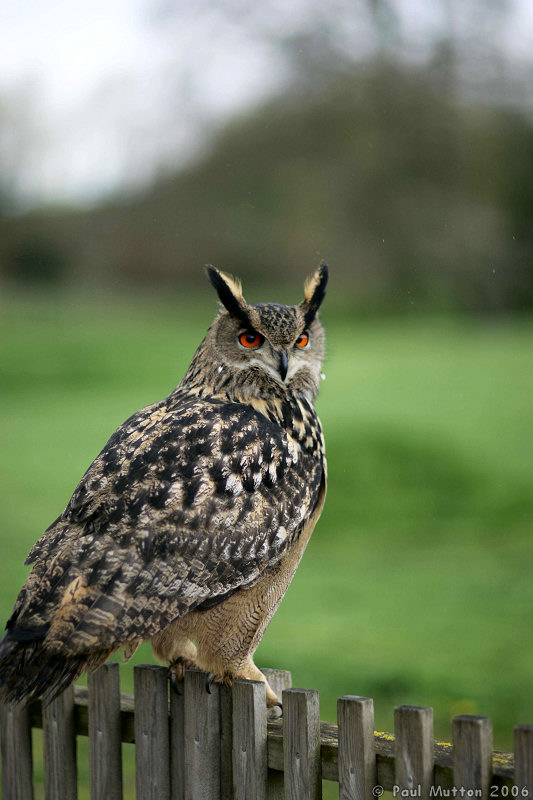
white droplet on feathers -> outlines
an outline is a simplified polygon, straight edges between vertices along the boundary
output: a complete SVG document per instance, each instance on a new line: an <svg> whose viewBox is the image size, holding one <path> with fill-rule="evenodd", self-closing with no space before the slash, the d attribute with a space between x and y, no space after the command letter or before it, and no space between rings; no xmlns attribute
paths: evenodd
<svg viewBox="0 0 533 800"><path fill-rule="evenodd" d="M323 380L327 379L326 378L326 376L324 372L321 372L320 377Z"/></svg>
<svg viewBox="0 0 533 800"><path fill-rule="evenodd" d="M217 371L218 371L219 374L223 369L223 367L221 366L219 366Z"/></svg>
<svg viewBox="0 0 533 800"><path fill-rule="evenodd" d="M242 483L240 481L237 475L231 473L228 477L226 481L226 490L232 492L235 496L241 493L243 489Z"/></svg>
<svg viewBox="0 0 533 800"><path fill-rule="evenodd" d="M278 529L274 540L276 544L283 542L287 537L288 534L286 528L282 526L281 525Z"/></svg>

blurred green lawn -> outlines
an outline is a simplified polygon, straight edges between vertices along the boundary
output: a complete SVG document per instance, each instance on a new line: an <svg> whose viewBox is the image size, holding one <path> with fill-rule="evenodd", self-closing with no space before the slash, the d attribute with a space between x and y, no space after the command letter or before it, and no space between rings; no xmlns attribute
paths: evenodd
<svg viewBox="0 0 533 800"><path fill-rule="evenodd" d="M533 553L531 529L533 506L533 320L525 319L490 321L417 317L358 319L335 313L333 301L322 313L329 337L325 373L318 405L325 429L329 464L329 487L326 508L294 580L259 649L257 664L293 670L293 684L320 689L322 719L335 719L337 697L347 693L374 697L377 728L392 730L394 704L411 703L434 706L437 736L450 738L449 718L458 712L492 716L497 748L511 748L513 723L533 721L533 625ZM85 298L11 295L2 300L0 378L2 473L0 618L6 620L27 571L22 563L32 544L65 505L79 478L117 425L138 408L165 396L180 379L212 316L214 303L208 286L199 297L122 296ZM122 668L122 689L132 691L131 662ZM154 660L147 645L134 658L134 663Z"/></svg>

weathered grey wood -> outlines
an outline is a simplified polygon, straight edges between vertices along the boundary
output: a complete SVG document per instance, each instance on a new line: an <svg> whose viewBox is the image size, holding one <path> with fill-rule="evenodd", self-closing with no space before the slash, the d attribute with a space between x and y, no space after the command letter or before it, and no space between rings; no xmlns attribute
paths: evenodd
<svg viewBox="0 0 533 800"><path fill-rule="evenodd" d="M273 691L277 694L278 698L281 700L283 691L286 689L291 688L292 684L292 679L291 672L287 670L283 670L266 668L262 668L261 670Z"/></svg>
<svg viewBox="0 0 533 800"><path fill-rule="evenodd" d="M75 800L77 796L77 776L74 694L73 687L71 686L54 700L43 707L44 763L44 772L45 794L47 800Z"/></svg>
<svg viewBox="0 0 533 800"><path fill-rule="evenodd" d="M376 732L374 737L377 767L377 782L387 791L391 791L395 783L394 764L394 737L391 733ZM320 722L321 748L321 766L323 778L332 781L338 780L338 726L325 722ZM283 720L268 721L268 751L269 783L272 776L280 784L283 778L284 759L283 748ZM454 787L453 773L453 748L451 744L443 742L434 742L434 785L448 791ZM493 751L491 786L511 788L514 783L514 757L512 753ZM121 698L121 741L129 743L135 742L134 721L134 706L133 695L122 693ZM75 728L77 735L88 736L88 696L87 687L75 686ZM41 700L31 702L29 709L31 725L34 728L43 728L43 722ZM274 795L273 799L278 800L279 795Z"/></svg>
<svg viewBox="0 0 533 800"><path fill-rule="evenodd" d="M264 683L238 680L233 683L233 779L235 800L267 800L267 779L268 775L267 758L267 719Z"/></svg>
<svg viewBox="0 0 533 800"><path fill-rule="evenodd" d="M292 687L292 677L290 671L265 668L261 669L273 691L277 694L280 699L284 690ZM281 770L268 769L267 792L268 800L283 800L284 794L283 752L281 753ZM273 715L272 709L267 712L267 720L270 720ZM276 713L279 710L281 714L281 709L276 709Z"/></svg>
<svg viewBox="0 0 533 800"><path fill-rule="evenodd" d="M171 683L170 690L170 762L171 796L172 800L184 800L185 794L185 735L184 726L185 714L184 681L179 681L175 688Z"/></svg>
<svg viewBox="0 0 533 800"><path fill-rule="evenodd" d="M338 727L338 766L339 800L373 800L372 789L377 785L376 756L374 742L374 718L373 699L355 696L345 696L338 699L337 711Z"/></svg>
<svg viewBox="0 0 533 800"><path fill-rule="evenodd" d="M233 800L233 696L231 687L222 684L219 686L220 700L220 794L221 800Z"/></svg>
<svg viewBox="0 0 533 800"><path fill-rule="evenodd" d="M514 729L514 749L515 771L515 784L518 788L520 798L533 798L533 725L517 725Z"/></svg>
<svg viewBox="0 0 533 800"><path fill-rule="evenodd" d="M462 715L454 718L452 722L452 728L454 755L454 784L457 789L471 790L481 790L481 796L484 800L488 798L492 772L492 724L491 719L466 715Z"/></svg>
<svg viewBox="0 0 533 800"><path fill-rule="evenodd" d="M430 788L433 782L433 708L404 705L396 708L394 714L395 740L395 783L402 790L407 790L423 800L429 797Z"/></svg>
<svg viewBox="0 0 533 800"><path fill-rule="evenodd" d="M185 675L185 800L220 800L220 686L212 682L210 692L206 691L207 674L199 670L188 670Z"/></svg>
<svg viewBox="0 0 533 800"><path fill-rule="evenodd" d="M275 692L280 699L284 690L292 687L292 676L290 671L267 668L262 668L262 671L274 692ZM267 786L267 794L268 800L284 800L284 794L283 753L281 753L281 770L276 770L269 767L268 771ZM267 720L278 718L281 714L281 709L276 709L267 711Z"/></svg>
<svg viewBox="0 0 533 800"><path fill-rule="evenodd" d="M377 783L390 792L395 784L394 763L394 735L383 732L375 732L374 737L377 766ZM338 780L338 727L330 723L320 722L322 778L332 781ZM453 789L453 748L451 744L437 741L434 745L434 755L435 767L434 771L435 785L447 789ZM282 771L284 762L283 747L283 721L277 720L268 723L268 759L269 771ZM494 751L492 781L492 785L503 786L512 786L514 778L514 759L512 753Z"/></svg>
<svg viewBox="0 0 533 800"><path fill-rule="evenodd" d="M290 689L292 685L292 676L288 669L263 669L262 667L261 671L270 685L270 687L281 700L284 689ZM282 746L281 757L281 770L269 768L268 772L267 791L268 800L282 800L285 796L285 791L283 777L283 748ZM275 716L271 708L267 713L267 720L270 721ZM276 711L279 711L281 715L281 709L276 709Z"/></svg>
<svg viewBox="0 0 533 800"><path fill-rule="evenodd" d="M33 800L31 723L29 708L20 704L7 705L0 702L0 736L2 771L2 796L4 800Z"/></svg>
<svg viewBox="0 0 533 800"><path fill-rule="evenodd" d="M88 675L89 753L90 777L90 792L91 800L120 800L122 796L122 773L119 664L115 662L109 662Z"/></svg>
<svg viewBox="0 0 533 800"><path fill-rule="evenodd" d="M298 689L294 688L283 691L283 721L285 792L285 800L316 800L321 797L321 773L319 699L317 690Z"/></svg>
<svg viewBox="0 0 533 800"><path fill-rule="evenodd" d="M169 800L170 796L169 712L168 703L168 673L167 668L149 665L134 666L135 720L134 719L135 735L136 800Z"/></svg>
<svg viewBox="0 0 533 800"><path fill-rule="evenodd" d="M268 800L284 800L285 795L284 784L284 775L283 771L274 770L269 768L268 770L267 785L267 796Z"/></svg>

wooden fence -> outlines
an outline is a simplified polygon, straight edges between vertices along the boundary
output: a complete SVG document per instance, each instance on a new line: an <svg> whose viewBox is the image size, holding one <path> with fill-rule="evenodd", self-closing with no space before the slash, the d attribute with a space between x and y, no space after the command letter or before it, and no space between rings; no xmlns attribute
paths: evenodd
<svg viewBox="0 0 533 800"><path fill-rule="evenodd" d="M119 800L122 796L121 742L135 742L136 795L139 800L282 800L314 800L322 796L322 779L338 782L341 800L375 800L385 791L392 791L394 797L495 798L533 798L533 725L519 725L514 729L515 753L493 752L491 720L467 715L453 718L453 744L434 742L432 709L404 705L395 709L395 734L374 733L373 700L349 695L338 699L338 725L320 722L318 691L292 688L288 671L264 670L274 690L283 693L283 719L267 722L263 684L236 680L232 689L214 684L207 693L205 673L195 670L187 671L180 695L168 688L167 669L154 666L134 667L134 696L120 694L118 663L108 663L90 677L88 689L72 687L43 709L39 701L26 708L4 705L0 712L3 800L30 800L33 796L31 728L44 728L45 797L49 800L74 800L77 796L76 735L89 736L90 788L91 800Z"/></svg>

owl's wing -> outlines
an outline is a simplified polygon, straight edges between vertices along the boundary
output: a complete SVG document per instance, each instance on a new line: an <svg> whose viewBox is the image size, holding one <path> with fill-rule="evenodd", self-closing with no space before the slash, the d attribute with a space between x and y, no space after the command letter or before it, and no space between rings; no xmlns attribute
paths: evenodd
<svg viewBox="0 0 533 800"><path fill-rule="evenodd" d="M119 428L85 474L62 516L54 523L32 549L27 561L37 561L22 591L9 624L13 636L45 639L45 644L67 654L111 649L128 640L148 638L179 616L207 601L215 603L240 587L249 585L269 566L275 564L298 535L317 502L324 469L319 425L300 444L278 425L249 406L184 397L177 402L168 399L137 413Z"/></svg>

